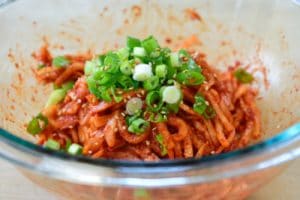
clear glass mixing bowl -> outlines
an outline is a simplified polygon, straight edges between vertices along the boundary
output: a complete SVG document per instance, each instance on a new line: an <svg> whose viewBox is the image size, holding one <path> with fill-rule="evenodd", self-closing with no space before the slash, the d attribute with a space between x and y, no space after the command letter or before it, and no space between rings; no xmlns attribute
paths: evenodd
<svg viewBox="0 0 300 200"><path fill-rule="evenodd" d="M288 162L300 155L300 94L300 59L299 55L300 37L300 7L291 1L269 0L200 0L180 1L168 0L162 1L138 0L118 1L114 0L104 1L23 0L12 3L5 1L0 9L0 65L0 102L0 127L4 128L0 132L0 156L15 165L37 184L62 195L69 199L241 199L245 198L280 172ZM196 159L165 161L154 163L102 160L94 160L82 157L72 157L63 153L46 150L33 144L34 139L25 132L24 124L42 108L47 96L51 90L51 86L39 85L33 76L32 68L37 65L30 55L43 44L48 43L53 54L83 52L88 50L100 52L123 45L127 35L145 37L151 34L158 38L159 42L174 48L185 38L192 35L198 36L199 42L192 47L207 54L208 60L212 65L224 69L238 60L252 68L267 73L267 81L259 72L255 74L257 79L256 86L260 91L258 105L262 111L263 131L265 135L264 141L253 145L245 149L215 156L206 157L200 160ZM194 9L199 15L192 14L186 9Z"/></svg>

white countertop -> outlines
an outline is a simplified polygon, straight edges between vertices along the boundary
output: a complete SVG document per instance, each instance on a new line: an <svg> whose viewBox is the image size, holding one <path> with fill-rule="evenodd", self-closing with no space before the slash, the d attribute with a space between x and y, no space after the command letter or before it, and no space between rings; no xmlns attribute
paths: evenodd
<svg viewBox="0 0 300 200"><path fill-rule="evenodd" d="M58 200L58 197L35 185L28 180L19 173L13 166L2 160L0 160L0 199L3 200ZM296 200L300 199L300 192L299 188L300 182L300 159L298 159L281 175L275 179L269 184L264 187L250 198L250 200L264 200L268 199L277 200Z"/></svg>

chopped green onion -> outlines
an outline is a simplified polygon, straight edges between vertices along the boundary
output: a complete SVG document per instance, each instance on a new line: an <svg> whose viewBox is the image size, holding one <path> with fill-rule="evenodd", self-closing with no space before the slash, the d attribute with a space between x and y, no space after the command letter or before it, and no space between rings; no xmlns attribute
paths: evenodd
<svg viewBox="0 0 300 200"><path fill-rule="evenodd" d="M163 156L167 155L168 151L167 153L167 149L164 143L162 134L159 134L155 135L155 138L158 143L159 143L161 151L161 155Z"/></svg>
<svg viewBox="0 0 300 200"><path fill-rule="evenodd" d="M112 100L110 92L110 88L102 87L100 88L99 89L99 90L101 94L102 99L107 102L111 102Z"/></svg>
<svg viewBox="0 0 300 200"><path fill-rule="evenodd" d="M148 200L146 199L150 200L151 198L149 192L147 192L147 190L140 188L136 189L134 191L134 199L138 199L137 200L139 199Z"/></svg>
<svg viewBox="0 0 300 200"><path fill-rule="evenodd" d="M155 69L155 73L157 77L158 76L160 78L164 78L167 74L167 66L164 64L159 64L161 65L157 65Z"/></svg>
<svg viewBox="0 0 300 200"><path fill-rule="evenodd" d="M179 102L181 98L181 93L180 89L176 86L169 86L165 87L162 93L162 97L163 101L169 104L175 104Z"/></svg>
<svg viewBox="0 0 300 200"><path fill-rule="evenodd" d="M45 67L46 67L45 64L39 64L37 67L37 69L41 69Z"/></svg>
<svg viewBox="0 0 300 200"><path fill-rule="evenodd" d="M35 135L39 133L43 130L45 129L48 124L48 119L40 113L38 115L31 120L28 124L27 128L27 132L33 135Z"/></svg>
<svg viewBox="0 0 300 200"><path fill-rule="evenodd" d="M179 59L179 55L178 52L173 52L172 54L171 52L170 58L170 62L173 67L179 67L180 65Z"/></svg>
<svg viewBox="0 0 300 200"><path fill-rule="evenodd" d="M103 66L104 64L104 62L106 55L99 55L95 60L96 65L99 66Z"/></svg>
<svg viewBox="0 0 300 200"><path fill-rule="evenodd" d="M58 84L53 83L53 89L56 90L54 89L59 89L61 87L57 85Z"/></svg>
<svg viewBox="0 0 300 200"><path fill-rule="evenodd" d="M72 81L68 81L70 82L64 83L62 86L62 90L63 88L66 92L73 88L74 84L74 82Z"/></svg>
<svg viewBox="0 0 300 200"><path fill-rule="evenodd" d="M110 73L106 73L102 71L97 69L93 74L92 76L95 81L96 79L96 82L100 85L104 85L112 83L112 74Z"/></svg>
<svg viewBox="0 0 300 200"><path fill-rule="evenodd" d="M140 134L144 132L149 125L149 122L148 122L141 118L139 118L133 121L132 122L129 126L128 129L128 131L136 134Z"/></svg>
<svg viewBox="0 0 300 200"><path fill-rule="evenodd" d="M202 95L201 94L197 94L196 96L195 94L195 102L193 106L194 111L195 111L201 115L204 113L208 106L206 103L206 101Z"/></svg>
<svg viewBox="0 0 300 200"><path fill-rule="evenodd" d="M155 112L159 111L161 107L163 104L163 102L161 98L160 93L157 91L152 91L148 93L146 97L146 103L150 110L154 111Z"/></svg>
<svg viewBox="0 0 300 200"><path fill-rule="evenodd" d="M67 151L69 147L70 147L72 143L70 139L68 138L66 139L65 150Z"/></svg>
<svg viewBox="0 0 300 200"><path fill-rule="evenodd" d="M83 147L81 145L74 143L72 144L71 144L67 150L68 153L72 155L80 155L82 152Z"/></svg>
<svg viewBox="0 0 300 200"><path fill-rule="evenodd" d="M177 74L176 79L179 83L186 85L198 85L202 84L205 79L203 75L200 72L192 70L185 70Z"/></svg>
<svg viewBox="0 0 300 200"><path fill-rule="evenodd" d="M117 51L117 55L118 55L121 61L127 60L129 56L129 49L127 48L122 48Z"/></svg>
<svg viewBox="0 0 300 200"><path fill-rule="evenodd" d="M156 113L151 112L147 111L145 113L144 111L144 116L148 118L146 119L150 121L150 122L157 123L161 122L166 121L166 114Z"/></svg>
<svg viewBox="0 0 300 200"><path fill-rule="evenodd" d="M118 103L122 101L123 99L123 97L121 96L117 96L115 93L115 88L111 87L111 93L113 97L115 102Z"/></svg>
<svg viewBox="0 0 300 200"><path fill-rule="evenodd" d="M121 63L120 71L124 74L127 75L131 75L133 71L133 68L130 62L129 61L125 61Z"/></svg>
<svg viewBox="0 0 300 200"><path fill-rule="evenodd" d="M179 109L180 100L179 102L172 104L168 104L166 105L167 109L175 113L178 113Z"/></svg>
<svg viewBox="0 0 300 200"><path fill-rule="evenodd" d="M146 50L142 47L134 47L133 52L133 56L140 57L141 57L141 58L146 56Z"/></svg>
<svg viewBox="0 0 300 200"><path fill-rule="evenodd" d="M143 103L143 101L139 98L136 97L132 98L127 102L126 107L126 111L129 115L133 115L135 114L142 109Z"/></svg>
<svg viewBox="0 0 300 200"><path fill-rule="evenodd" d="M52 92L49 97L46 103L45 107L46 107L57 104L57 103L61 102L64 98L66 94L66 90L61 88L62 89L57 89L53 91Z"/></svg>
<svg viewBox="0 0 300 200"><path fill-rule="evenodd" d="M159 85L159 78L157 76L153 76L143 82L143 85L144 89L148 91L156 89Z"/></svg>
<svg viewBox="0 0 300 200"><path fill-rule="evenodd" d="M48 139L44 145L45 148L53 150L59 150L60 149L60 145L58 141L57 143L57 141L52 139Z"/></svg>
<svg viewBox="0 0 300 200"><path fill-rule="evenodd" d="M111 73L115 73L118 72L120 64L120 60L117 54L112 52L108 52L110 53L107 53L105 58L104 60L104 64L107 68L108 67L106 71Z"/></svg>
<svg viewBox="0 0 300 200"><path fill-rule="evenodd" d="M125 90L128 90L133 88L137 88L138 86L138 82L134 80L131 77L124 75L120 76L119 76L115 79L117 79L117 86Z"/></svg>
<svg viewBox="0 0 300 200"><path fill-rule="evenodd" d="M132 37L127 37L127 47L130 49L134 49L132 48L141 46L141 43L139 39Z"/></svg>
<svg viewBox="0 0 300 200"><path fill-rule="evenodd" d="M188 62L188 69L191 70L196 71L200 73L201 73L202 70L199 65L197 65L193 59L190 59Z"/></svg>
<svg viewBox="0 0 300 200"><path fill-rule="evenodd" d="M86 61L84 71L85 75L89 75L94 74L92 73L96 70L97 66L95 62L93 61Z"/></svg>
<svg viewBox="0 0 300 200"><path fill-rule="evenodd" d="M65 66L69 65L70 62L69 61L66 57L62 56L59 56L55 57L52 61L52 65L54 65L56 67L67 67Z"/></svg>
<svg viewBox="0 0 300 200"><path fill-rule="evenodd" d="M242 68L238 69L237 69L234 74L234 75L237 79L239 82L244 83L251 83L254 79L254 77L244 69L240 69Z"/></svg>
<svg viewBox="0 0 300 200"><path fill-rule="evenodd" d="M133 75L133 79L137 81L144 81L151 77L153 74L152 75L152 70L151 65L147 64L139 64L135 66Z"/></svg>
<svg viewBox="0 0 300 200"><path fill-rule="evenodd" d="M149 36L148 38L144 39L141 43L142 47L144 47L147 52L150 53L154 51L159 48L159 45L157 41L153 36Z"/></svg>

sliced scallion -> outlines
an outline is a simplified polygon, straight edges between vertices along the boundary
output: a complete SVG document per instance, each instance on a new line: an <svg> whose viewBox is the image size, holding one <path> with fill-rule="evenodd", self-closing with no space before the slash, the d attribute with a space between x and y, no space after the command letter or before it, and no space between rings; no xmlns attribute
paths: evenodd
<svg viewBox="0 0 300 200"><path fill-rule="evenodd" d="M160 78L164 78L167 74L167 66L164 64L159 64L161 65L157 65L155 68L155 72L156 76Z"/></svg>
<svg viewBox="0 0 300 200"><path fill-rule="evenodd" d="M151 65L147 64L139 64L135 66L133 75L133 79L137 81L144 81L151 77L153 75L152 73L152 69Z"/></svg>
<svg viewBox="0 0 300 200"><path fill-rule="evenodd" d="M48 139L44 145L44 149L45 148L53 150L59 150L60 149L60 145L58 141L57 143L57 141L52 139Z"/></svg>
<svg viewBox="0 0 300 200"><path fill-rule="evenodd" d="M237 79L239 82L244 83L251 83L254 79L254 77L244 69L240 69L242 68L238 69L237 69L234 74L234 75Z"/></svg>
<svg viewBox="0 0 300 200"><path fill-rule="evenodd" d="M54 58L53 57L52 64L53 65L56 67L67 67L65 66L69 65L70 62L69 61L65 56L58 56Z"/></svg>
<svg viewBox="0 0 300 200"><path fill-rule="evenodd" d="M68 153L72 155L80 155L82 152L83 147L81 145L74 143L72 144L71 144L67 150Z"/></svg>
<svg viewBox="0 0 300 200"><path fill-rule="evenodd" d="M134 56L142 58L146 56L146 50L142 47L134 47L133 52L133 56Z"/></svg>
<svg viewBox="0 0 300 200"><path fill-rule="evenodd" d="M136 134L140 134L144 132L149 125L149 122L148 122L141 118L139 118L133 121L132 122L129 126L128 129L128 131Z"/></svg>
<svg viewBox="0 0 300 200"><path fill-rule="evenodd" d="M163 101L169 104L175 104L179 102L181 98L181 93L180 89L176 86L169 86L165 87L162 93L162 97Z"/></svg>
<svg viewBox="0 0 300 200"><path fill-rule="evenodd" d="M156 89L159 85L159 78L157 76L153 76L143 82L143 85L144 89L148 91Z"/></svg>
<svg viewBox="0 0 300 200"><path fill-rule="evenodd" d="M129 115L133 115L140 111L141 110L143 105L143 101L139 98L137 97L133 97L135 98L132 98L127 102L126 107L126 111Z"/></svg>
<svg viewBox="0 0 300 200"><path fill-rule="evenodd" d="M57 103L61 102L64 98L66 94L66 90L61 88L59 89L55 89L57 90L52 91L46 103L45 107L46 107L57 104Z"/></svg>

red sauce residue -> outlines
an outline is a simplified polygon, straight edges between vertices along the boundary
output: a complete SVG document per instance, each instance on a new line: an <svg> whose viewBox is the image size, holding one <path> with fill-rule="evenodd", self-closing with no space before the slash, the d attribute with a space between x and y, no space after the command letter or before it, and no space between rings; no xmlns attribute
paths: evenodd
<svg viewBox="0 0 300 200"><path fill-rule="evenodd" d="M185 8L185 12L188 17L192 20L196 20L202 22L203 22L203 19L199 13L198 14L196 10L191 8L187 8L186 10Z"/></svg>
<svg viewBox="0 0 300 200"><path fill-rule="evenodd" d="M230 42L225 40L223 40L220 42L220 46L225 46L230 45Z"/></svg>
<svg viewBox="0 0 300 200"><path fill-rule="evenodd" d="M180 48L186 49L190 48L196 45L201 45L201 42L196 35L192 35L190 36L185 39L178 45L178 49L182 49Z"/></svg>
<svg viewBox="0 0 300 200"><path fill-rule="evenodd" d="M10 105L10 109L13 110L15 110L15 106L14 105Z"/></svg>
<svg viewBox="0 0 300 200"><path fill-rule="evenodd" d="M169 37L165 38L165 41L167 44L171 44L172 42L171 38L167 38Z"/></svg>
<svg viewBox="0 0 300 200"><path fill-rule="evenodd" d="M23 78L21 74L19 73L18 72L17 76L20 83L23 83Z"/></svg>
<svg viewBox="0 0 300 200"><path fill-rule="evenodd" d="M129 24L129 20L127 19L125 19L124 22L124 24Z"/></svg>
<svg viewBox="0 0 300 200"><path fill-rule="evenodd" d="M138 17L141 16L142 12L142 11L141 7L140 7L136 5L132 6L131 10L134 15L134 16Z"/></svg>

